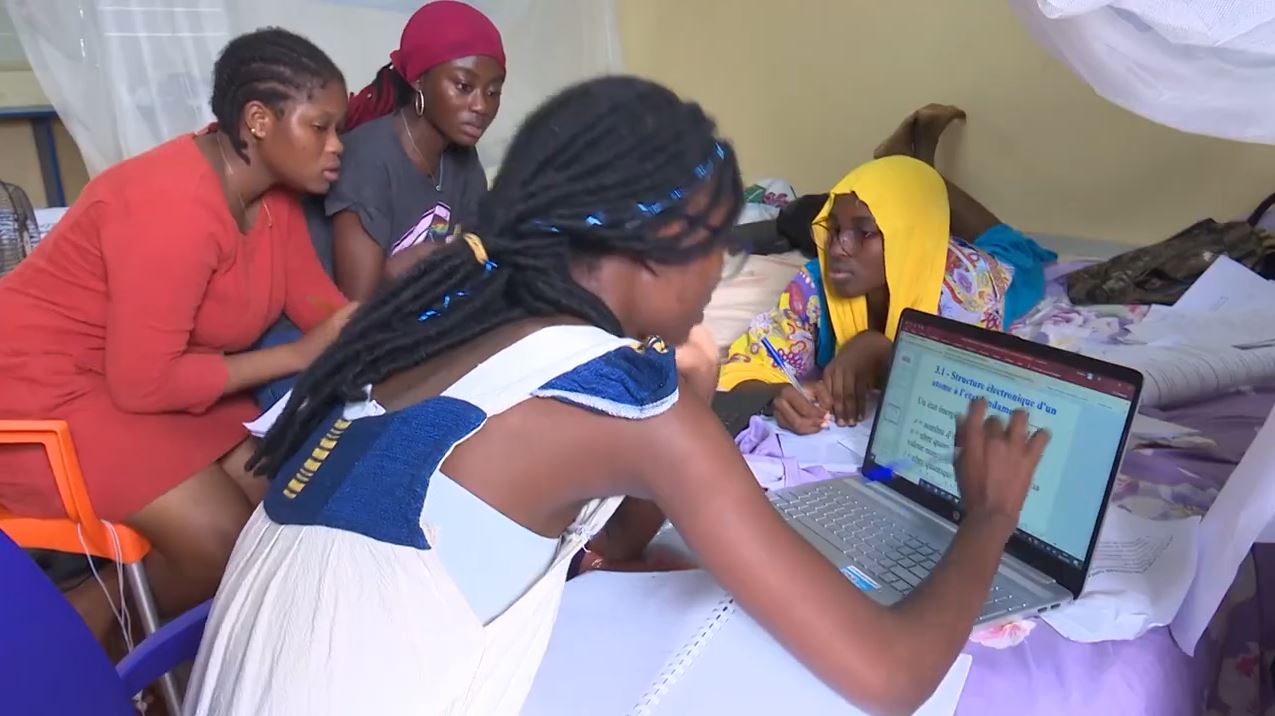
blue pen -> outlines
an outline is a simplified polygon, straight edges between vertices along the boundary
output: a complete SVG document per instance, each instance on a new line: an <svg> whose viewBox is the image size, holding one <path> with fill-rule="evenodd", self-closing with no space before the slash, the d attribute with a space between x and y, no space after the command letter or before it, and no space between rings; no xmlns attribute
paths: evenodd
<svg viewBox="0 0 1275 716"><path fill-rule="evenodd" d="M819 404L814 395L801 384L792 368L777 349L772 344L767 337L762 337L761 342L764 348L778 369L783 372L790 384L808 401L813 405L818 406Z"/></svg>

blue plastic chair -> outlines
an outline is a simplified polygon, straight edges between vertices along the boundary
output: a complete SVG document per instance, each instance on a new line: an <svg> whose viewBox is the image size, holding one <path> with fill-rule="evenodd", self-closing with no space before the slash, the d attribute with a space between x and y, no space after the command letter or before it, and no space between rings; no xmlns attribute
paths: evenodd
<svg viewBox="0 0 1275 716"><path fill-rule="evenodd" d="M5 712L30 716L62 716L72 714L90 716L137 716L130 698L161 676L196 655L211 603L206 602L162 627L138 645L124 660L114 667L76 611L28 555L0 531L0 692Z"/></svg>

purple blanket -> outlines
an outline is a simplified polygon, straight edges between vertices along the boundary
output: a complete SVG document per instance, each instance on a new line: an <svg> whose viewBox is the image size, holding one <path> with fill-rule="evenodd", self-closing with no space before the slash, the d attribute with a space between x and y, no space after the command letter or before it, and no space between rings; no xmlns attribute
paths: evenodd
<svg viewBox="0 0 1275 716"><path fill-rule="evenodd" d="M967 651L975 660L958 712L962 716L993 714L1090 714L1174 716L1268 714L1275 705L1269 671L1275 652L1275 613L1263 613L1263 594L1270 605L1275 594L1275 545L1256 545L1241 568L1222 606L1192 658L1180 652L1166 628L1156 629L1135 641L1088 644L1069 642L1040 621L1013 623L992 633L976 634ZM1275 404L1275 384L1263 388L1242 390L1180 409L1148 412L1172 422L1199 429L1217 442L1218 448L1206 452L1160 449L1134 451L1127 455L1112 499L1118 507L1149 517L1164 518L1205 513ZM1128 327L1145 316L1146 306L1071 306L1059 279L1078 264L1050 267L1045 301L1009 329L1018 336L1064 348L1073 348L1082 341L1115 342L1127 334Z"/></svg>
<svg viewBox="0 0 1275 716"><path fill-rule="evenodd" d="M1275 545L1257 545L1241 569L1225 601L1193 658L1180 652L1166 628L1157 629L1134 641L1084 644L1067 641L1042 622L1010 625L993 634L978 635L965 652L974 656L973 667L957 713L963 716L994 714L1066 715L1089 714L1176 716L1266 714L1274 702L1268 671L1275 648L1275 615L1263 613L1262 593L1269 604L1275 592ZM1202 430L1218 442L1218 448L1205 453L1161 449L1132 451L1126 458L1123 471L1130 479L1119 481L1112 499L1118 506L1154 518L1205 512L1275 403L1275 386L1229 394L1194 406L1158 413L1158 417Z"/></svg>

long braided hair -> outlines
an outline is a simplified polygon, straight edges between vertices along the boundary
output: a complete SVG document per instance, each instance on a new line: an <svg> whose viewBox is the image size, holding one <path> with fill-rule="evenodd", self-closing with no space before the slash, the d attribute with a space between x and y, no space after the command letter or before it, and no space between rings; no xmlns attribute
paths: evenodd
<svg viewBox="0 0 1275 716"><path fill-rule="evenodd" d="M621 323L604 302L573 279L568 267L574 258L622 253L652 264L688 263L724 245L726 230L742 206L742 185L736 158L729 145L715 136L715 125L697 104L686 102L656 83L629 77L607 77L586 82L561 92L530 115L513 139L493 187L480 204L478 230L487 261L479 261L469 241L455 241L430 256L357 311L335 342L299 377L288 403L248 465L260 474L273 474L338 404L366 398L366 388L501 326L531 316L571 316L620 336ZM700 209L691 212L688 197L709 199L692 203ZM725 217L713 225L710 216Z"/></svg>
<svg viewBox="0 0 1275 716"><path fill-rule="evenodd" d="M243 109L248 102L259 101L281 115L286 102L305 98L309 93L334 81L344 84L343 75L328 55L306 38L279 28L265 28L233 38L225 47L214 64L211 109L221 129L227 136L234 150L245 162L249 161L245 143L239 133Z"/></svg>

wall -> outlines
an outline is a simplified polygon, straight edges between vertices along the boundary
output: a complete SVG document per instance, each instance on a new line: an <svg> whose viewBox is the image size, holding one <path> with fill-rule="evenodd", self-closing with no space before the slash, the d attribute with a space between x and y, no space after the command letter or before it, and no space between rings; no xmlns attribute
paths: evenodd
<svg viewBox="0 0 1275 716"><path fill-rule="evenodd" d="M1009 222L1033 231L1137 243L1152 243L1204 216L1227 218L1245 214L1275 188L1275 149L1187 135L1150 123L1109 104L1033 43L1003 0L967 2L797 0L780 4L758 0L618 0L625 63L630 71L656 79L705 104L739 148L746 180L772 175L788 179L806 194L826 189L857 163L870 158L872 148L912 109L932 101L956 104L969 111L969 123L950 129L940 152L939 168Z"/></svg>
<svg viewBox="0 0 1275 716"><path fill-rule="evenodd" d="M35 207L44 207L49 203L44 190L41 172L30 123L20 120L0 120L0 180L16 184L25 190ZM63 185L69 203L77 197L88 180L87 171L74 141L59 120L54 126L55 144L59 159ZM47 105L48 101L40 90L33 73L23 70L10 69L0 72L0 108Z"/></svg>

